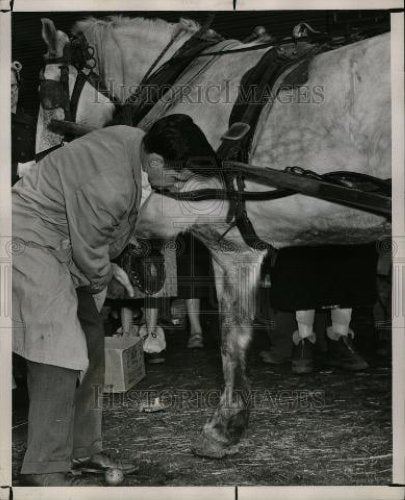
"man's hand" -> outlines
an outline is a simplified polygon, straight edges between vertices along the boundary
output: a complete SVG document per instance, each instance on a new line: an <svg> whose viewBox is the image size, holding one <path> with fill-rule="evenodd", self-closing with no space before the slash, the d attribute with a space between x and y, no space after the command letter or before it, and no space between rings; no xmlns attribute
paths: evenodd
<svg viewBox="0 0 405 500"><path fill-rule="evenodd" d="M119 283L123 285L127 292L129 297L134 297L134 289L132 285L126 272L120 267L116 264L112 263L113 276Z"/></svg>

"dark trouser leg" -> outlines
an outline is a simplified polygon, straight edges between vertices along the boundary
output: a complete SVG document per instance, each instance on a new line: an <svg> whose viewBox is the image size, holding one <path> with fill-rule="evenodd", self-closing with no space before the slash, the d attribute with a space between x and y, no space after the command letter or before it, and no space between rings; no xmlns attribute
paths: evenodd
<svg viewBox="0 0 405 500"><path fill-rule="evenodd" d="M373 307L364 306L364 307L353 308L352 321L352 328L354 332L354 344L362 353L370 355L375 354L377 348L378 338L374 320Z"/></svg>
<svg viewBox="0 0 405 500"><path fill-rule="evenodd" d="M27 382L30 401L28 421L28 436L27 449L21 471L22 474L35 474L61 472L67 472L71 466L72 434L72 424L74 412L74 400L79 371L27 361Z"/></svg>
<svg viewBox="0 0 405 500"><path fill-rule="evenodd" d="M327 352L326 333L328 322L328 318L330 314L328 310L317 310L315 315L315 319L313 329L316 336L316 343L317 351L322 352Z"/></svg>
<svg viewBox="0 0 405 500"><path fill-rule="evenodd" d="M275 358L277 360L283 361L291 358L292 348L292 334L296 328L295 316L293 312L279 311L275 311L275 328L271 329L268 333L271 346L270 352Z"/></svg>
<svg viewBox="0 0 405 500"><path fill-rule="evenodd" d="M74 420L73 443L73 458L78 458L90 456L102 450L102 402L105 364L104 355L104 332L102 319L96 307L92 295L82 289L77 289L78 303L78 316L83 330L86 336L89 361L89 367L82 382L77 390L75 403L76 407Z"/></svg>

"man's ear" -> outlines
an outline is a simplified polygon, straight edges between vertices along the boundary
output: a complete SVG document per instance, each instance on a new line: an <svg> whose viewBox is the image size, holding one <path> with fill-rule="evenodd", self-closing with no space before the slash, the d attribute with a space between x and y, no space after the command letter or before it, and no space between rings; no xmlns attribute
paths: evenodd
<svg viewBox="0 0 405 500"><path fill-rule="evenodd" d="M164 160L162 156L156 153L153 153L150 155L149 162L152 167L159 167L164 168Z"/></svg>
<svg viewBox="0 0 405 500"><path fill-rule="evenodd" d="M162 159L158 158L154 159L151 159L150 164L153 167L159 167L164 168L164 161Z"/></svg>
<svg viewBox="0 0 405 500"><path fill-rule="evenodd" d="M194 175L195 175L191 170L187 169L183 169L179 171L174 171L176 172L175 176L176 180L181 182L185 182Z"/></svg>

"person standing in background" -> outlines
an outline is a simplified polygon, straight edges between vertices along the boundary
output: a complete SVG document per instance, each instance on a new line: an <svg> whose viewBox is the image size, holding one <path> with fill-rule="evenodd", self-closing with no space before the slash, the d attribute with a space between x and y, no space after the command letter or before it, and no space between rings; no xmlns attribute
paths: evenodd
<svg viewBox="0 0 405 500"><path fill-rule="evenodd" d="M22 174L23 169L22 165L31 162L35 159L35 131L36 133L35 119L31 116L27 114L18 106L19 92L21 81L21 74L22 66L20 62L14 61L11 65L11 127L12 149L12 165L11 180L13 185L18 181Z"/></svg>

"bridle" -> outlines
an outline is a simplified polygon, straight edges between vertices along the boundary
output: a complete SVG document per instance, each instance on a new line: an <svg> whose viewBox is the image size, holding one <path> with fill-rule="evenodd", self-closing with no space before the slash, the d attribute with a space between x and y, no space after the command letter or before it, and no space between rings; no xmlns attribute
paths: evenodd
<svg viewBox="0 0 405 500"><path fill-rule="evenodd" d="M45 61L45 66L51 64L60 64L60 81L48 80L44 78L44 68L41 72L40 81L40 92L43 93L50 88L59 97L50 109L54 109L60 107L64 110L65 116L65 121L75 122L78 104L82 90L86 82L93 86L96 90L108 98L115 106L122 106L131 101L131 95L124 104L112 94L104 85L99 75L94 70L96 66L96 61L94 56L95 50L89 44L83 35L69 37L69 43L63 48L63 53L62 57L48 58ZM139 86L146 82L164 56L180 35L182 31L178 31L169 41L153 62L144 76ZM74 66L78 71L71 97L69 95L69 65ZM212 18L210 17L208 21L204 25L195 35L203 33L209 28Z"/></svg>
<svg viewBox="0 0 405 500"><path fill-rule="evenodd" d="M69 39L69 43L65 46L63 56L45 59L45 65L40 74L40 87L41 103L45 102L43 97L46 92L53 94L54 100L46 109L63 108L65 116L64 120L74 122L76 121L77 110L79 101L84 85L88 83L97 91L106 97L116 106L122 106L131 101L132 95L123 103L117 98L105 87L99 74L94 71L96 65L96 61L94 57L94 48L89 45L84 36L74 36ZM151 65L141 82L140 85L147 80L163 57L178 38L182 31L178 31L171 39ZM60 73L60 77L59 81L44 78L45 70L45 66L50 64L59 64ZM77 75L71 97L70 98L69 79L69 66L74 66L77 70Z"/></svg>
<svg viewBox="0 0 405 500"><path fill-rule="evenodd" d="M46 92L53 94L54 100L47 109L63 108L65 115L65 121L75 122L76 118L79 100L84 86L87 82L97 91L104 95L115 105L122 103L104 86L100 77L94 70L96 63L94 56L94 48L88 45L84 37L71 37L69 43L65 46L63 56L54 58L46 58L45 65L40 74L40 86L41 104L44 100L43 97ZM44 78L45 71L45 67L51 64L59 64L60 76L59 81ZM70 98L69 79L70 66L74 66L77 70L77 75L71 96Z"/></svg>

